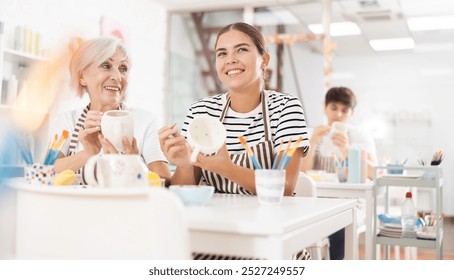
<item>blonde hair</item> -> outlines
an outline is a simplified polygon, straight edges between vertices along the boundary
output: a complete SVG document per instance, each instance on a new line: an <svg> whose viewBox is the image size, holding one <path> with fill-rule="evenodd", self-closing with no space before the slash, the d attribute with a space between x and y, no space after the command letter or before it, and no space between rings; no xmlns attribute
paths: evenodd
<svg viewBox="0 0 454 280"><path fill-rule="evenodd" d="M126 48L120 40L114 37L98 37L82 42L81 46L75 51L72 57L69 68L70 72L70 85L77 91L77 96L82 97L85 91L85 87L81 85L80 80L82 77L82 72L94 63L99 65L114 55L117 50L120 50L124 55L130 67L130 60Z"/></svg>

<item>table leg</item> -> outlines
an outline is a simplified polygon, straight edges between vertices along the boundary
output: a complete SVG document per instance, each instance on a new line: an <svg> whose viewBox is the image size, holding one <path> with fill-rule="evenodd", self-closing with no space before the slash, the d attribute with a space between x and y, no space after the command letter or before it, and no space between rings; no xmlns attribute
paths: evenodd
<svg viewBox="0 0 454 280"><path fill-rule="evenodd" d="M373 208L375 204L375 203L373 199L373 194L372 190L367 190L366 193L365 197L366 201L366 210L365 227L366 225L365 234L365 258L366 260L370 260L374 259L373 254L373 248L374 244L373 237L374 239L373 232L373 226L374 218Z"/></svg>
<svg viewBox="0 0 454 280"><path fill-rule="evenodd" d="M358 258L358 248L357 227L357 207L355 207L352 211L352 223L345 228L345 259L348 260L357 260Z"/></svg>

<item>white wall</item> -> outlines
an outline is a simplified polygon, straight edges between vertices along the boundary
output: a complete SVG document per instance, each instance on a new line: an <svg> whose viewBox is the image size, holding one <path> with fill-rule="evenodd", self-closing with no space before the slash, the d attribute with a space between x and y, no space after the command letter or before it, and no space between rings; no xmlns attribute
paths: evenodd
<svg viewBox="0 0 454 280"><path fill-rule="evenodd" d="M43 0L38 1L30 0L0 0L0 19L5 22L5 39L6 47L13 47L14 29L16 25L27 26L42 34L42 48L59 49L67 43L68 38L75 35L90 38L100 35L100 16L105 16L119 22L128 29L130 36L128 46L132 59L132 66L128 90L128 104L150 110L163 122L165 113L164 90L166 53L167 13L163 7L149 0L79 0L75 1ZM74 106L73 94L64 89L58 97L60 102L57 109L60 111L70 107Z"/></svg>

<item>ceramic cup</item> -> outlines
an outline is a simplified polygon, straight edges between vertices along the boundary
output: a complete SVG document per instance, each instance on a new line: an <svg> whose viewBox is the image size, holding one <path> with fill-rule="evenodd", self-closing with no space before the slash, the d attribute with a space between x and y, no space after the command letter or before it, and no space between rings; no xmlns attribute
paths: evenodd
<svg viewBox="0 0 454 280"><path fill-rule="evenodd" d="M322 156L327 157L331 157L333 153L336 153L338 149L334 144L332 141L332 137L337 133L347 133L347 128L346 124L339 122L333 122L333 123L329 132L329 133L322 138L319 148L319 150Z"/></svg>
<svg viewBox="0 0 454 280"><path fill-rule="evenodd" d="M102 117L101 122L101 128L103 136L111 142L118 152L124 151L124 147L122 143L123 137L127 137L131 143L133 139L134 129L134 123L132 114L128 111L122 110L111 110L105 112Z"/></svg>
<svg viewBox="0 0 454 280"><path fill-rule="evenodd" d="M216 153L223 145L226 139L226 131L223 124L216 118L208 116L202 116L193 119L189 125L188 128L187 140L193 149L191 156L191 161L196 162L198 153L202 153L206 155L211 155Z"/></svg>
<svg viewBox="0 0 454 280"><path fill-rule="evenodd" d="M53 185L55 177L55 166L53 165L45 165L37 163L32 164L28 165L25 168L25 177L27 182L32 185L37 185L48 186Z"/></svg>
<svg viewBox="0 0 454 280"><path fill-rule="evenodd" d="M256 169L255 172L255 183L257 196L260 204L263 205L279 205L284 194L285 187L285 183L286 175L285 170L277 169Z"/></svg>
<svg viewBox="0 0 454 280"><path fill-rule="evenodd" d="M92 186L98 186L111 188L130 187L144 187L148 186L148 177L147 179L148 169L142 159L139 155L131 155L108 154L104 155L91 157L87 162L85 166L83 175L86 182Z"/></svg>

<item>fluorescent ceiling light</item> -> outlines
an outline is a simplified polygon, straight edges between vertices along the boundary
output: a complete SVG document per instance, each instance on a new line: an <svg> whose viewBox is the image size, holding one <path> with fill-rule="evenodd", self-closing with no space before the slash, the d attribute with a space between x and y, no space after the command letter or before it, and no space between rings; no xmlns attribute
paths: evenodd
<svg viewBox="0 0 454 280"><path fill-rule="evenodd" d="M440 16L418 17L413 17L408 19L407 22L408 26L411 31L416 31L437 30L454 29L454 15L447 16Z"/></svg>
<svg viewBox="0 0 454 280"><path fill-rule="evenodd" d="M418 43L415 49L415 53L425 53L444 52L453 51L454 49L454 43L450 42L443 42L439 43L428 43L422 44Z"/></svg>
<svg viewBox="0 0 454 280"><path fill-rule="evenodd" d="M340 36L357 35L361 34L361 30L356 23L350 22L335 22L330 24L330 35L334 37L336 36ZM323 25L321 24L311 24L307 27L315 34L322 34L323 32Z"/></svg>
<svg viewBox="0 0 454 280"><path fill-rule="evenodd" d="M394 38L392 39L386 39L370 40L369 43L373 50L376 51L383 51L398 50L413 49L415 48L415 44L413 39L411 38Z"/></svg>

